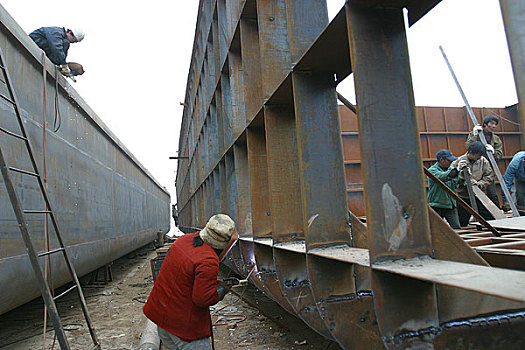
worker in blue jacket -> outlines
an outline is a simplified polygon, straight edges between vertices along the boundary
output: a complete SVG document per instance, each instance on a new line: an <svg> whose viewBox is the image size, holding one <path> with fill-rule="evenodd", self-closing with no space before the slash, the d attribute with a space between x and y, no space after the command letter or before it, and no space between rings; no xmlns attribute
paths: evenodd
<svg viewBox="0 0 525 350"><path fill-rule="evenodd" d="M508 166L504 175L504 181L510 193L513 183L516 187L516 197L518 206L525 207L525 151L520 151L514 155L511 161ZM510 210L509 199L507 199L502 190L503 205L502 207L504 211Z"/></svg>
<svg viewBox="0 0 525 350"><path fill-rule="evenodd" d="M429 178L428 181L428 198L430 206L443 218L445 218L451 227L455 229L460 229L460 223L458 214L456 201L444 190L442 188ZM437 162L429 168L429 171L454 191L457 184L460 182L458 169L450 167L451 163L457 159L449 150L443 149L436 153Z"/></svg>
<svg viewBox="0 0 525 350"><path fill-rule="evenodd" d="M66 76L70 76L71 72L67 63L66 60L70 44L82 41L84 38L85 34L83 30L78 28L68 29L61 27L42 27L29 34L32 40L44 51L46 55L55 65L60 66L61 73Z"/></svg>

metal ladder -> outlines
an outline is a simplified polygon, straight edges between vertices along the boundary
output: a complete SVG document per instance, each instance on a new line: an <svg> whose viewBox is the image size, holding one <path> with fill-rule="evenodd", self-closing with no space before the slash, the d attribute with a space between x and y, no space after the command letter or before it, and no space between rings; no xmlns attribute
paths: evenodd
<svg viewBox="0 0 525 350"><path fill-rule="evenodd" d="M13 106L21 133L20 135L0 127L0 131L11 137L24 141L33 168L33 172L8 166L0 144L0 167L7 191L18 222L19 227L37 280L50 317L53 323L58 342L62 350L67 350L71 349L54 301L76 288L83 313L94 345L92 350L101 348L89 315L86 302L77 276L68 253L62 239L52 207L36 162L33 153L21 116L16 97L5 62L3 51L0 47L0 66L9 96L0 95L1 98ZM74 285L58 296L53 297L48 283L43 273L38 258L57 253L62 253ZM60 247L37 254L30 236L24 214L38 214L49 215ZM18 197L10 173L14 172L37 178L45 204L45 210L24 210Z"/></svg>

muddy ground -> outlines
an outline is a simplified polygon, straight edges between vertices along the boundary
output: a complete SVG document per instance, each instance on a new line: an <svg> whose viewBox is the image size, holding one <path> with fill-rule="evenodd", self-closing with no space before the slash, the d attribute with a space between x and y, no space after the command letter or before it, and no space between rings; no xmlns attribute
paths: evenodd
<svg viewBox="0 0 525 350"><path fill-rule="evenodd" d="M212 308L212 317L215 323L221 324L214 326L215 342L215 350L242 349L250 350L283 349L307 349L334 350L339 348L336 344L320 336L250 285L245 288L236 289L247 301L240 300L239 296L229 293L224 300ZM101 286L84 286L84 292L90 313L103 350L137 349L145 320L141 309L153 285L150 265L150 261L156 254L152 244L114 262L112 266L113 281ZM43 303L41 299L37 299L6 314L0 316L0 350L32 350L43 349ZM74 294L70 294L58 300L57 305L72 349L79 350L90 349L92 343L78 303ZM48 319L46 337L46 349L52 349L54 333L52 324ZM84 285L89 282L91 276L84 276L80 281ZM58 343L53 349L59 349Z"/></svg>

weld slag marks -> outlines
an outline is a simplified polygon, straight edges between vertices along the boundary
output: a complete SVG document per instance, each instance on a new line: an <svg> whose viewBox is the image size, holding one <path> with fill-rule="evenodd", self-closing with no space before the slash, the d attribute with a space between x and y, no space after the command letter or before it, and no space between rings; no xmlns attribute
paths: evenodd
<svg viewBox="0 0 525 350"><path fill-rule="evenodd" d="M399 200L393 193L391 188L388 183L385 183L382 188L382 197L384 214L384 223L383 232L385 239L389 244L388 251L397 251L405 238L410 227L412 219L415 213L415 209L411 205L404 209Z"/></svg>
<svg viewBox="0 0 525 350"><path fill-rule="evenodd" d="M292 280L288 279L284 281L283 284L286 288L305 287L310 286L310 283L308 279L299 280L297 279Z"/></svg>
<svg viewBox="0 0 525 350"><path fill-rule="evenodd" d="M520 310L520 311L486 315L472 318L468 318L452 321L441 324L438 328L434 327L413 331L402 331L393 336L383 336L383 342L388 343L401 344L406 341L418 338L422 341L429 341L434 337L442 333L444 330L453 328L466 326L471 327L475 326L484 327L490 327L491 323L497 323L498 325L502 325L504 320L508 324L514 319L525 319L525 310Z"/></svg>
<svg viewBox="0 0 525 350"><path fill-rule="evenodd" d="M271 268L267 268L263 266L261 266L259 272L258 270L258 274L276 274L276 270Z"/></svg>
<svg viewBox="0 0 525 350"><path fill-rule="evenodd" d="M463 326L470 326L468 327L477 326L488 326L492 323L496 323L500 326L503 322L510 323L512 319L516 319L518 318L525 319L525 310L521 310L515 312L509 313L505 313L493 314L458 320L452 321L445 323L440 327L445 328L451 328Z"/></svg>
<svg viewBox="0 0 525 350"><path fill-rule="evenodd" d="M354 293L350 293L352 294L340 295L331 295L324 301L327 303L332 303L339 302L350 301L356 299L357 295Z"/></svg>
<svg viewBox="0 0 525 350"><path fill-rule="evenodd" d="M399 333L393 336L383 336L382 338L385 344L386 343L394 344L398 345L410 340L411 341L418 339L425 343L432 349L434 347L429 342L442 331L441 327L430 327L425 329L417 330L413 331L403 330Z"/></svg>

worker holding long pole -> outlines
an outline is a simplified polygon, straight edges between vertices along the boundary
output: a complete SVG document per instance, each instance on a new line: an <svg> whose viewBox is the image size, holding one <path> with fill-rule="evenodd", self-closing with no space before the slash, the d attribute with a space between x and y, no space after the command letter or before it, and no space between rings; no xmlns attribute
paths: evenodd
<svg viewBox="0 0 525 350"><path fill-rule="evenodd" d="M168 251L155 284L143 309L145 315L158 326L159 337L166 348L172 350L211 349L210 339L212 335L211 326L211 320L208 307L215 304L224 298L227 290L217 282L220 261L238 238L235 229L235 223L228 215L218 214L210 218L204 229L195 233L185 235L177 239L172 245Z"/></svg>

